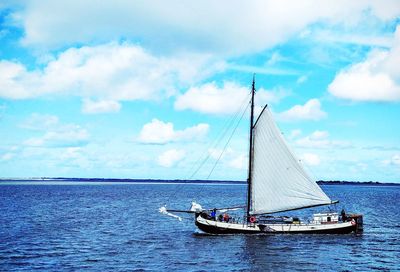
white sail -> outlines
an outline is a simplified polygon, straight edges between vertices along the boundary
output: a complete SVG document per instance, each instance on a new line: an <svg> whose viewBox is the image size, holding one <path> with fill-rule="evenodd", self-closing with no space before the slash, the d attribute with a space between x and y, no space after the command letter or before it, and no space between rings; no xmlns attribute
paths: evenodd
<svg viewBox="0 0 400 272"><path fill-rule="evenodd" d="M251 213L256 214L271 213L320 205L330 204L332 201L308 175L302 166L288 147L280 131L276 125L268 108L266 107L261 114L255 125L253 132L253 156L252 173L251 196Z"/></svg>

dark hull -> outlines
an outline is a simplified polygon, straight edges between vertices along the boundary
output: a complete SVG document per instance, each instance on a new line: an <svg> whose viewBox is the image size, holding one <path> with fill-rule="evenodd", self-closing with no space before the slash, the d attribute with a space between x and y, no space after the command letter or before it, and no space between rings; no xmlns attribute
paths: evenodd
<svg viewBox="0 0 400 272"><path fill-rule="evenodd" d="M281 232L267 232L270 233L277 233L304 234L348 234L354 232L356 232L356 227L354 226L348 226L350 227L345 227L332 229L326 230L318 230L300 231Z"/></svg>
<svg viewBox="0 0 400 272"><path fill-rule="evenodd" d="M202 224L196 221L195 222L196 226L202 231L207 233L214 234L257 234L264 233L266 232L256 231L251 231L239 230L224 228L218 227Z"/></svg>
<svg viewBox="0 0 400 272"><path fill-rule="evenodd" d="M264 231L263 225L259 225L259 229L249 230L242 230L226 228L205 224L200 223L196 220L195 222L197 227L202 231L211 234L280 234L284 233L289 234L348 234L356 231L356 226L352 226L330 229L312 229L305 231L297 231L293 230L289 231Z"/></svg>

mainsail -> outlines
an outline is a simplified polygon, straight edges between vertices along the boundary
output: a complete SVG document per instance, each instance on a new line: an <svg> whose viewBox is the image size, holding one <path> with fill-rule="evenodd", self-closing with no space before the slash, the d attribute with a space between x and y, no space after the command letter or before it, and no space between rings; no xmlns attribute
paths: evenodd
<svg viewBox="0 0 400 272"><path fill-rule="evenodd" d="M280 131L273 120L269 109L265 106L254 126L253 133L253 160L251 172L251 201L250 214L259 214L272 213L297 209L328 204L333 203L330 199L312 179L308 175L302 166L288 147Z"/></svg>

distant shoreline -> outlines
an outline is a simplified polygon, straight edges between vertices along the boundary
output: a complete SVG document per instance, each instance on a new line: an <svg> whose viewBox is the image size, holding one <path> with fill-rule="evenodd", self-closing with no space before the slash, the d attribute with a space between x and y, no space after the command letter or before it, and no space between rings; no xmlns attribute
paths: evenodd
<svg viewBox="0 0 400 272"><path fill-rule="evenodd" d="M170 184L178 183L197 184L202 183L217 184L241 184L245 185L247 181L209 180L186 180L176 179L172 180L154 179L128 179L106 178L73 178L57 177L53 178L47 177L38 178L0 178L0 182L39 182L84 182L109 182L142 183L172 183ZM320 180L316 182L320 185L358 185L381 186L400 186L400 183L391 183L368 181L369 182L355 181L326 181Z"/></svg>
<svg viewBox="0 0 400 272"><path fill-rule="evenodd" d="M172 180L162 179L128 179L106 178L70 178L58 177L54 178L46 177L41 178L0 178L0 182L42 182L103 182L114 183L112 182L119 183L154 183L184 183L191 184L208 183L213 184L217 183L222 184L241 184L245 185L247 183L244 181L238 181L216 180L186 180L176 179Z"/></svg>
<svg viewBox="0 0 400 272"><path fill-rule="evenodd" d="M320 185L359 185L378 186L400 186L400 183L392 183L378 182L370 181L366 182L358 181L323 181L321 180L316 182Z"/></svg>

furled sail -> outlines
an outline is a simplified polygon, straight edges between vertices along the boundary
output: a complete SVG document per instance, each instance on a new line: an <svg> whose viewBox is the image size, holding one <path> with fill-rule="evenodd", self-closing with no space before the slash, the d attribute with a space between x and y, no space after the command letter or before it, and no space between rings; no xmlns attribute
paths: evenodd
<svg viewBox="0 0 400 272"><path fill-rule="evenodd" d="M308 175L302 166L288 147L279 129L273 120L269 109L265 107L255 124L253 131L253 164L251 173L252 177L251 186L251 214L258 214L271 213L328 204L333 203L330 199L312 179Z"/></svg>

